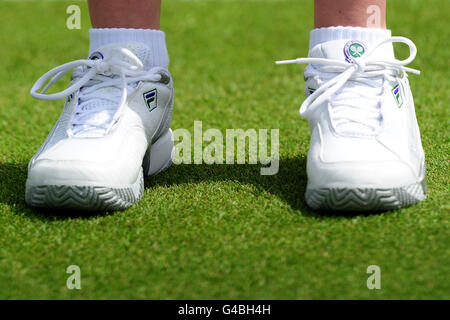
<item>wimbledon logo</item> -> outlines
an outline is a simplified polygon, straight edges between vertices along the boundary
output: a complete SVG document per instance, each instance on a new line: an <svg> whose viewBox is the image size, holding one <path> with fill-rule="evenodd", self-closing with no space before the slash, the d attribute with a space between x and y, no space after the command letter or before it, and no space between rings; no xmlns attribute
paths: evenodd
<svg viewBox="0 0 450 320"><path fill-rule="evenodd" d="M354 63L355 59L356 58L360 58L366 52L366 48L363 43L356 41L348 41L344 48L344 54L346 58L346 61L350 63Z"/></svg>
<svg viewBox="0 0 450 320"><path fill-rule="evenodd" d="M98 51L94 52L89 56L90 61L91 60L105 59L104 58L104 57L102 53Z"/></svg>

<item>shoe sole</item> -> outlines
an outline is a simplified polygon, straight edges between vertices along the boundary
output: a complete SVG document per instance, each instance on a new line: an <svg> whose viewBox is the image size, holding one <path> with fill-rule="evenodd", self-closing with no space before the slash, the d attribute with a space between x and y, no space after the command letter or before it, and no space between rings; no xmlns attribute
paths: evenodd
<svg viewBox="0 0 450 320"><path fill-rule="evenodd" d="M410 206L422 201L426 198L426 188L425 179L423 181L403 187L387 188L330 188L326 187L318 188L307 188L305 196L306 202L309 207L315 210L324 211L338 211L361 212L376 212L392 210Z"/></svg>
<svg viewBox="0 0 450 320"><path fill-rule="evenodd" d="M137 179L132 185L120 188L104 186L86 185L46 185L26 186L26 203L31 206L44 208L67 209L94 211L113 211L122 210L129 207L140 200L144 191L144 175L155 175L169 168L172 163L173 155L173 135L170 129L162 136L150 146Z"/></svg>

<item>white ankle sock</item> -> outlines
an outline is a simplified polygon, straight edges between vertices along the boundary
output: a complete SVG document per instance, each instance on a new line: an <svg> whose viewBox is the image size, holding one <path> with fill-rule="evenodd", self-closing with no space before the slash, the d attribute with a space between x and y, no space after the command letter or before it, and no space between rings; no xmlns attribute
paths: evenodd
<svg viewBox="0 0 450 320"><path fill-rule="evenodd" d="M90 40L90 48L89 52L90 54L95 51L100 47L106 45L118 43L137 42L142 43L149 47L151 52L150 65L149 67L154 67L156 66L168 69L169 59L165 41L165 33L159 30L145 29L119 28L93 28L89 30Z"/></svg>
<svg viewBox="0 0 450 320"><path fill-rule="evenodd" d="M377 43L391 37L391 31L387 29L368 28L356 27L346 27L338 26L336 27L330 27L313 29L310 34L310 49L318 44L334 40L358 40L369 44L372 43Z"/></svg>

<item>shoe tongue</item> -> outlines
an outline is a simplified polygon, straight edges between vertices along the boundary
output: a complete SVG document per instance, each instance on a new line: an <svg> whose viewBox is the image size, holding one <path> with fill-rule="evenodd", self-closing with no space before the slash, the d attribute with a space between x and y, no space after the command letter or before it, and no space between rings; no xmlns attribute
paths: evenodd
<svg viewBox="0 0 450 320"><path fill-rule="evenodd" d="M112 55L116 50L121 48L125 48L129 50L141 61L144 66L144 70L150 70L150 59L151 53L149 48L145 45L141 43L133 42L125 43L106 45L99 48L93 52L89 55L89 59L93 60L98 59L106 59ZM132 63L127 56L123 56L123 59L128 62Z"/></svg>
<svg viewBox="0 0 450 320"><path fill-rule="evenodd" d="M352 40L346 39L348 40L337 40L325 42L317 45L310 50L309 57L330 59L337 60L346 61L349 63L354 63L354 59L360 57L364 58L364 55L368 53L370 49L374 47L377 43L372 43L368 44L361 41ZM374 133L370 127L358 122L349 121L345 122L341 122L335 126L340 133L347 134L370 135ZM392 42L381 46L374 51L370 56L370 60L385 61L391 61L395 59ZM346 84L345 87L351 90L363 92L367 90L366 84L351 81ZM354 105L355 104L364 104L366 107L373 104L374 108L376 108L376 102L369 102L365 100L355 101L353 100L348 102ZM343 89L341 89L334 95L340 95Z"/></svg>
<svg viewBox="0 0 450 320"><path fill-rule="evenodd" d="M346 62L352 63L355 58L362 57L377 44L375 43L367 43L360 41L347 39L345 40L338 40L328 41L317 45L310 50L309 57L330 59L348 61ZM371 60L390 61L395 60L393 47L392 43L388 43L382 45L373 52L370 57Z"/></svg>
<svg viewBox="0 0 450 320"><path fill-rule="evenodd" d="M96 94L109 96L109 98L116 97L117 102L114 102L109 99L95 98L91 99L83 105L82 112L94 109L99 111L88 116L83 116L84 119L89 118L89 120L93 120L106 123L110 122L113 118L115 110L119 107L121 91L119 88L113 87L103 87L96 90ZM150 49L142 43L124 43L122 44L115 44L102 46L90 54L89 59L95 60L98 59L107 59L113 54L117 54L117 49L125 48L131 51L142 63L145 71L150 69ZM92 126L77 125L75 131L75 135L82 137L90 137L101 136L105 131ZM128 62L134 64L125 54L122 58L125 62Z"/></svg>

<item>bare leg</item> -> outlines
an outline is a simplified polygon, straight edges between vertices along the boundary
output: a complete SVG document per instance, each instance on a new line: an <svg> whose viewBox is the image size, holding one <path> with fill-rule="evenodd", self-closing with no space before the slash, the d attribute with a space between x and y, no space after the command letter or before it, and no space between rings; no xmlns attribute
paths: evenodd
<svg viewBox="0 0 450 320"><path fill-rule="evenodd" d="M386 29L386 0L315 0L315 11L314 16L315 24L315 28L337 26L366 27Z"/></svg>
<svg viewBox="0 0 450 320"><path fill-rule="evenodd" d="M147 29L160 29L160 16L161 0L129 0L125 1L121 0L88 0L91 21L94 28L124 28Z"/></svg>

